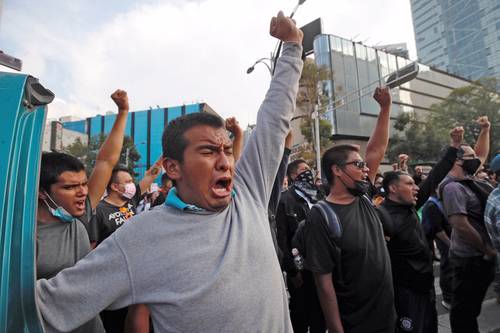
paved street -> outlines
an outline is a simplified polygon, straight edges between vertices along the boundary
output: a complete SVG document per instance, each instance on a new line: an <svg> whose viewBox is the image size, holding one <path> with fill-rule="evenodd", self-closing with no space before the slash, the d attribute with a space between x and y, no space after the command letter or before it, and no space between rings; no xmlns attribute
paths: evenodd
<svg viewBox="0 0 500 333"><path fill-rule="evenodd" d="M496 296L493 290L493 286L494 282L490 287L483 303L482 310L479 320L480 332L485 333L500 333L500 306L496 300ZM436 299L436 304L438 313L439 329L439 333L451 333L448 311L441 305L442 297L442 293L439 284L439 263L434 262L434 267L435 285L437 298Z"/></svg>

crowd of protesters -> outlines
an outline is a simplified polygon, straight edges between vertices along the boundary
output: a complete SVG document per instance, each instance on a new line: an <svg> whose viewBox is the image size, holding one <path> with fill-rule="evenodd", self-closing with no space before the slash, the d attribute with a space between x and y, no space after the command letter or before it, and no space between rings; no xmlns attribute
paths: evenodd
<svg viewBox="0 0 500 333"><path fill-rule="evenodd" d="M449 309L452 332L478 333L477 320L486 291L494 279L496 253L500 250L500 155L484 167L489 152L490 124L486 116L477 120L481 130L474 148L463 141L464 129L459 126L450 130L450 142L429 172L421 166L409 167L410 157L402 151L390 172L380 172L390 135L391 92L386 88L377 88L373 96L380 107L376 125L364 151L354 145L334 145L322 155L320 176L302 159L289 162L292 141L290 129L302 66L302 32L281 12L271 20L270 34L285 43L268 91L259 110L255 130L243 149L243 132L234 118L223 120L213 114L197 113L176 118L166 126L162 139L163 155L137 184L127 168L118 166L129 105L126 91L118 90L111 95L118 108L118 115L109 136L102 145L89 178L81 161L64 153L44 153L42 157L37 218L37 303L45 332L326 332L411 332L432 333L438 330L433 268L433 260L439 258L443 306ZM147 193L152 183L161 176L160 191Z"/></svg>

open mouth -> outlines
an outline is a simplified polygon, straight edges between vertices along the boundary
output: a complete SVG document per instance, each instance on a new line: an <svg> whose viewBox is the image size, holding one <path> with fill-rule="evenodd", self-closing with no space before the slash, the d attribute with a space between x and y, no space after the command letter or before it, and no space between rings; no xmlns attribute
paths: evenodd
<svg viewBox="0 0 500 333"><path fill-rule="evenodd" d="M216 197L223 198L227 197L231 195L232 187L232 181L231 177L224 176L226 177L221 177L217 179L212 187L212 190Z"/></svg>
<svg viewBox="0 0 500 333"><path fill-rule="evenodd" d="M75 203L75 207L79 210L84 210L85 208L85 200L80 200L82 201L78 201Z"/></svg>

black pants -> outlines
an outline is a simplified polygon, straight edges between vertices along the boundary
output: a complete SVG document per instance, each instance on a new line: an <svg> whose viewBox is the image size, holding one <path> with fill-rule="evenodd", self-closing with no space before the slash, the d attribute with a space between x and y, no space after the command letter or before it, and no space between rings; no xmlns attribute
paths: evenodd
<svg viewBox="0 0 500 333"><path fill-rule="evenodd" d="M442 293L443 299L446 303L451 303L452 297L452 268L449 257L449 247L440 240L436 240L436 244L440 254L440 271L439 282Z"/></svg>
<svg viewBox="0 0 500 333"><path fill-rule="evenodd" d="M287 277L287 283L290 296L290 313L293 329L295 333L324 333L326 329L324 318L318 298L312 273L306 270L301 271L303 281L303 285L296 289L291 280L291 278Z"/></svg>
<svg viewBox="0 0 500 333"><path fill-rule="evenodd" d="M106 333L124 333L126 315L127 317L128 307L116 310L105 310L100 313L101 318L105 329Z"/></svg>
<svg viewBox="0 0 500 333"><path fill-rule="evenodd" d="M438 331L437 322L437 313L435 303L435 293L434 289L430 290L427 292L418 292L403 286L394 285L395 304L397 315L396 332L435 333Z"/></svg>
<svg viewBox="0 0 500 333"><path fill-rule="evenodd" d="M452 307L450 313L450 322L453 333L479 333L477 319L481 311L481 306L488 288L495 276L495 261L486 261L479 257L459 258L461 257L450 256L450 260L453 268L453 290Z"/></svg>

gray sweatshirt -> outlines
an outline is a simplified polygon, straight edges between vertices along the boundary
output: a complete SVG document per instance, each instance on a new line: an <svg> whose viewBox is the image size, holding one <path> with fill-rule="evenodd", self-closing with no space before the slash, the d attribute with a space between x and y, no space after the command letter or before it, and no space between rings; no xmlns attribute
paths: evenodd
<svg viewBox="0 0 500 333"><path fill-rule="evenodd" d="M235 195L228 206L221 212L198 211L184 211L164 205L134 217L74 266L62 271L50 280L37 280L37 302L46 332L69 331L93 318L103 309L118 309L133 304L148 304L156 332L292 332L284 283L272 241L267 215L267 208L272 188L284 147L284 141L295 106L295 102L302 65L300 44L286 42L269 89L257 115L257 126L236 166L234 180Z"/></svg>

